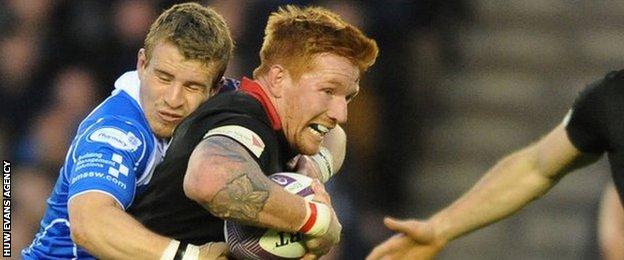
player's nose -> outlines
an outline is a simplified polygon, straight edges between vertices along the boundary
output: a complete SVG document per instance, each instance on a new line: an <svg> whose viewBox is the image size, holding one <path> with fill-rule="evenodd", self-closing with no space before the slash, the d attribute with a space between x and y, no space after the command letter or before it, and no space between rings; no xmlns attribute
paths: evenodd
<svg viewBox="0 0 624 260"><path fill-rule="evenodd" d="M347 102L346 98L344 98L336 96L331 102L329 106L327 114L331 119L335 120L338 124L346 123L348 114L347 106Z"/></svg>
<svg viewBox="0 0 624 260"><path fill-rule="evenodd" d="M183 97L184 92L182 84L179 84L175 83L170 86L165 94L165 102L172 108L176 108L181 107L184 103L184 95Z"/></svg>

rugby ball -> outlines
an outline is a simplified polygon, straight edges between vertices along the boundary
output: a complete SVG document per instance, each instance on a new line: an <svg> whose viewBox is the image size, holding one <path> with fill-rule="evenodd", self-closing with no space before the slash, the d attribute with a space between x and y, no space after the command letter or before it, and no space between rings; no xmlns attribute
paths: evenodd
<svg viewBox="0 0 624 260"><path fill-rule="evenodd" d="M230 256L236 259L299 259L307 252L303 241L303 234L297 233L280 232L275 230L243 225L234 221L225 221L224 229L225 239L230 251ZM291 193L296 194L303 197L307 200L312 200L314 194L311 188L312 179L300 174L283 172L274 174L269 176L270 179Z"/></svg>

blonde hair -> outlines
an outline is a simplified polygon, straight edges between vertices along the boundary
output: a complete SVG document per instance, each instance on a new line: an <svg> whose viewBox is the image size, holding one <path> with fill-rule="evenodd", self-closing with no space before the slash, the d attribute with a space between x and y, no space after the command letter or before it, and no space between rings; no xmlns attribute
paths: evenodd
<svg viewBox="0 0 624 260"><path fill-rule="evenodd" d="M151 26L144 42L144 46L147 60L149 63L154 46L160 41L165 40L175 45L179 51L186 59L197 60L208 66L214 63L217 65L218 72L221 76L225 72L228 62L232 55L234 45L225 21L222 16L209 7L205 7L196 3L186 3L175 5L163 12ZM215 79L220 79L220 76Z"/></svg>
<svg viewBox="0 0 624 260"><path fill-rule="evenodd" d="M254 70L254 77L267 73L271 65L280 63L284 66L297 78L303 73L303 69L310 67L309 61L317 54L328 52L347 58L358 67L361 73L365 72L369 67L373 65L378 54L378 48L376 42L366 36L357 28L345 22L336 14L326 9L318 7L307 7L302 9L288 4L270 15L265 31L264 41L260 53L261 65Z"/></svg>

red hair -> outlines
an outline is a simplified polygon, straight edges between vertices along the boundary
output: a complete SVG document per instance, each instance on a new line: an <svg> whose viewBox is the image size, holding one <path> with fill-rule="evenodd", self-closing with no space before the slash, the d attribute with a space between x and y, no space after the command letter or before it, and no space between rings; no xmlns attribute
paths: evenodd
<svg viewBox="0 0 624 260"><path fill-rule="evenodd" d="M288 4L270 15L265 31L264 41L260 53L261 64L254 72L254 77L267 73L270 67L275 64L282 64L292 73L294 78L298 78L305 68L309 68L310 62L315 55L322 53L332 53L346 58L359 68L361 74L373 65L378 54L378 47L374 40L366 36L357 28L347 23L336 14L326 9L318 7L307 7L302 9Z"/></svg>

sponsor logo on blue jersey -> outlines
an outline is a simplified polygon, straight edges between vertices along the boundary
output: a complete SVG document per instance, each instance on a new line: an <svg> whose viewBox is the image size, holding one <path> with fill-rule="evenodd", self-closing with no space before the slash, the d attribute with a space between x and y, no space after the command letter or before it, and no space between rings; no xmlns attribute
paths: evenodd
<svg viewBox="0 0 624 260"><path fill-rule="evenodd" d="M91 133L88 140L92 142L99 142L106 143L118 149L127 150L133 152L137 150L141 146L142 142L131 132L125 132L119 129L112 127L106 127L95 130Z"/></svg>

